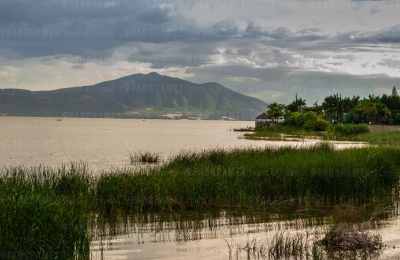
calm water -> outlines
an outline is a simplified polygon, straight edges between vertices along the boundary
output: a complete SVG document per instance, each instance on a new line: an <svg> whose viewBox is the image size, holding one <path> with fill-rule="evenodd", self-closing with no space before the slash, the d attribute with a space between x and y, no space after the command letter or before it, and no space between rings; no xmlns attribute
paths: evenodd
<svg viewBox="0 0 400 260"><path fill-rule="evenodd" d="M275 258L261 257L247 253L246 246L255 244L259 247L270 245L276 235L281 233L288 237L294 237L298 235L309 236L303 240L310 244L321 239L330 228L332 224L327 218L319 217L314 217L290 219L263 219L267 216L255 216L227 217L221 214L221 216L207 217L200 219L180 219L176 221L164 221L156 217L152 223L142 223L134 218L120 223L115 226L107 226L102 235L102 239L98 238L91 243L92 259L108 259L112 260L123 259L129 260L140 259L147 260L154 259L165 260L184 259L202 260L200 259L217 260L224 259L228 260L239 259L247 260L264 259L273 259ZM400 239L399 218L397 214L389 218L358 224L373 234L380 234L385 245L383 250L367 259L400 259ZM345 257L343 259L351 259Z"/></svg>
<svg viewBox="0 0 400 260"><path fill-rule="evenodd" d="M235 128L253 126L254 122L204 121L176 120L152 120L120 119L40 118L0 117L0 167L21 165L28 166L36 166L40 164L51 166L58 166L64 163L80 161L86 162L91 169L98 170L108 169L112 167L126 167L129 163L129 153L137 151L159 152L166 159L173 154L185 151L197 151L214 148L262 147L269 146L275 147L282 146L298 146L315 144L317 140L291 141L278 142L274 141L252 141L239 138L241 134L231 130ZM338 147L346 147L350 144L340 143Z"/></svg>
<svg viewBox="0 0 400 260"><path fill-rule="evenodd" d="M319 140L251 141L240 138L242 133L233 132L233 129L253 126L253 122L166 120L101 119L0 117L0 167L21 165L34 166L41 164L55 166L70 162L85 161L92 170L105 170L114 167L128 167L129 152L147 151L160 153L164 158L183 151L200 151L205 149L220 148L229 149L234 148L255 147L306 146L316 144ZM219 216L190 218L183 220L170 220L154 219L144 223L135 218L117 221L115 226L105 226L101 236L96 235L91 245L93 259L216 259L229 259L229 245L233 254L240 252L236 259L248 259L245 251L237 249L256 239L260 244L265 243L279 230L290 232L314 232L327 227L323 220L286 220L266 219L266 215L256 219L252 216L244 216L228 218L221 213ZM376 231L382 234L385 242L390 245L400 245L400 231L397 217L394 217ZM334 143L338 149L364 145L365 144L344 143ZM385 250L385 257L397 256L400 252L396 249Z"/></svg>

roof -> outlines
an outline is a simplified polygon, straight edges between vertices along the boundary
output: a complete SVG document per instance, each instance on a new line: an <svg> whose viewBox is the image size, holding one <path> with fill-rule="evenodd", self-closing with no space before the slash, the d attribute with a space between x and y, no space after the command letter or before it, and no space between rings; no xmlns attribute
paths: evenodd
<svg viewBox="0 0 400 260"><path fill-rule="evenodd" d="M255 118L258 119L270 119L270 117L265 113L263 113L259 115Z"/></svg>

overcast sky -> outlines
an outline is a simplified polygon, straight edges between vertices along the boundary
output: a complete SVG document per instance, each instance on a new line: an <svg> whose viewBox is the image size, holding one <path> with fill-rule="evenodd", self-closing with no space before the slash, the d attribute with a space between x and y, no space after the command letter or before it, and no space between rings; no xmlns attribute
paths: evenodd
<svg viewBox="0 0 400 260"><path fill-rule="evenodd" d="M336 91L348 95L360 95L389 93L394 84L400 84L400 0L160 0L0 0L0 88L22 88L34 90L43 90L90 84L131 74L155 71L197 82L215 81L238 91L270 101L288 102L297 93L307 98L310 103Z"/></svg>

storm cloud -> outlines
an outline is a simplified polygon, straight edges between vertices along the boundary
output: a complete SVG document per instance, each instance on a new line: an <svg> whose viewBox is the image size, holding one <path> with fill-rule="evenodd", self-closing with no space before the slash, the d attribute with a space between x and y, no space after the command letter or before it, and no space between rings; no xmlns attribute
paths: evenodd
<svg viewBox="0 0 400 260"><path fill-rule="evenodd" d="M216 81L241 92L269 101L278 100L286 103L295 93L300 93L313 102L328 92L339 91L350 95L389 92L392 86L399 83L400 71L400 23L398 19L400 4L394 0L369 1L365 0L225 0L218 1L170 0L1 0L0 5L0 88L5 87L35 89L52 89L87 84L140 72L154 71L199 82Z"/></svg>

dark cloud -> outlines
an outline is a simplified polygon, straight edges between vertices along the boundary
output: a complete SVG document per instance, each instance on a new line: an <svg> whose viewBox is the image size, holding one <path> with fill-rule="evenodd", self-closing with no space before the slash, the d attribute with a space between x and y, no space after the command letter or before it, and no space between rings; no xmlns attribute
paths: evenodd
<svg viewBox="0 0 400 260"><path fill-rule="evenodd" d="M242 93L260 98L267 102L277 101L287 103L291 101L296 94L306 98L311 105L316 101L322 102L323 98L329 94L340 93L347 96L359 95L360 96L367 96L372 93L379 94L386 93L390 93L392 86L400 84L400 78L394 78L383 75L367 75L363 76L340 73L331 73L312 71L302 71L283 67L271 68L252 68L244 66L215 66L206 68L195 68L189 71L195 75L192 79L199 82L203 82L207 79L222 82L227 86ZM236 81L237 78L242 78L244 81Z"/></svg>

